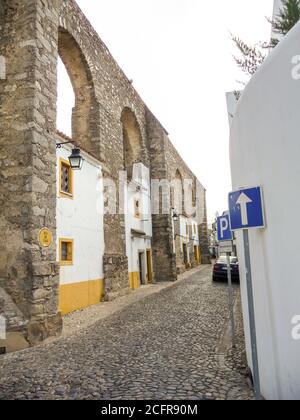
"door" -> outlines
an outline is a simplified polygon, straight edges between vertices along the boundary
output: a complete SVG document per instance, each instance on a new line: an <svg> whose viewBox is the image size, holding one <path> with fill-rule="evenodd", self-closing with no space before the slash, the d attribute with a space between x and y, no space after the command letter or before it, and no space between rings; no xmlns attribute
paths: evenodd
<svg viewBox="0 0 300 420"><path fill-rule="evenodd" d="M198 264L200 263L199 258L198 247L196 246L194 246L194 255L196 263Z"/></svg>
<svg viewBox="0 0 300 420"><path fill-rule="evenodd" d="M201 250L200 246L198 246L198 253L199 265L203 264L202 263L202 259Z"/></svg>
<svg viewBox="0 0 300 420"><path fill-rule="evenodd" d="M183 252L184 264L188 264L188 260L187 245L185 244L183 244Z"/></svg>
<svg viewBox="0 0 300 420"><path fill-rule="evenodd" d="M151 283L153 282L153 278L152 263L152 255L151 250L147 250L147 267L148 279L148 283L152 284Z"/></svg>
<svg viewBox="0 0 300 420"><path fill-rule="evenodd" d="M139 252L139 270L140 280L140 284L143 285L144 283L144 252Z"/></svg>

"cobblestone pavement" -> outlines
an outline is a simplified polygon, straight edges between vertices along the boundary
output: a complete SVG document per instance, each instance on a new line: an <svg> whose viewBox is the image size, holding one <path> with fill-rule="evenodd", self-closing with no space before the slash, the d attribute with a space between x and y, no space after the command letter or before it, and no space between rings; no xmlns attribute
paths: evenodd
<svg viewBox="0 0 300 420"><path fill-rule="evenodd" d="M173 400L190 399L252 399L253 395L245 374L243 336L240 312L239 289L235 287L239 347L233 353L228 346L228 297L226 284L221 283L211 284L211 267L204 267L198 272L153 296L149 296L104 320L100 321L71 337L65 337L57 341L0 359L1 376L0 383L0 399L169 399Z"/></svg>

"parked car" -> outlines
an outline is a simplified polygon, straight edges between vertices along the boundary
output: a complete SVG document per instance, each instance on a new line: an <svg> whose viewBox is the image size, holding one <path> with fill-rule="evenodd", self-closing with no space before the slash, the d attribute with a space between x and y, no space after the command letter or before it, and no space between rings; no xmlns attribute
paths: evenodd
<svg viewBox="0 0 300 420"><path fill-rule="evenodd" d="M227 257L225 256L221 256L214 265L213 268L213 281L223 280L227 280ZM233 283L234 282L239 282L240 278L239 275L239 265L237 257L230 257L231 273Z"/></svg>

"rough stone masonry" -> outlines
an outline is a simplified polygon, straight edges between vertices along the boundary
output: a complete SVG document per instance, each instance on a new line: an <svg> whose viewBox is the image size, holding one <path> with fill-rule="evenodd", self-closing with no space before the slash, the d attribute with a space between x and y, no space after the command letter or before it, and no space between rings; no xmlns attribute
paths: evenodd
<svg viewBox="0 0 300 420"><path fill-rule="evenodd" d="M29 343L33 345L61 332L62 322L58 309L59 266L56 260L56 215L56 112L57 90L57 61L60 56L69 74L74 90L76 99L72 120L72 138L79 139L83 147L102 162L105 176L118 180L118 171L124 169L124 138L127 129L130 133L129 114L133 115L140 133L139 146L134 152L134 159L151 167L151 177L157 179L173 179L178 171L185 177L196 179L169 141L166 131L148 109L111 55L74 0L0 0L0 53L2 68L0 83L0 227L1 231L0 254L0 286L11 301L5 305L15 304L22 315L20 327ZM105 254L104 259L105 279L111 291L128 287L128 268L125 245L124 217L120 215L105 215ZM172 223L170 215L153 215L153 247L154 269L157 280L176 280L176 257L172 249ZM205 193L203 188L203 223L200 227L203 262L208 260L208 250ZM54 240L50 248L40 248L38 240L39 230L46 226L53 232Z"/></svg>

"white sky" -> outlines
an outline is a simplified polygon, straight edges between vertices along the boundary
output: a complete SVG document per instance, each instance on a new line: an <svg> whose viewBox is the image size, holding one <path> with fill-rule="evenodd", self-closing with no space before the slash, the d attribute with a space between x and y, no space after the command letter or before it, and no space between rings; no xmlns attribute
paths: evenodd
<svg viewBox="0 0 300 420"><path fill-rule="evenodd" d="M235 49L230 39L229 31L250 43L270 39L270 27L264 16L272 16L273 0L103 0L77 0L79 5L128 77L134 80L134 86L147 105L170 133L170 138L186 162L207 189L208 211L209 223L213 220L216 212L222 213L227 207L227 196L231 188L229 154L229 131L225 96L225 92L241 87L236 81L243 77L233 61L232 55ZM70 135L70 114L73 103L72 87L60 68L59 77L58 128Z"/></svg>

